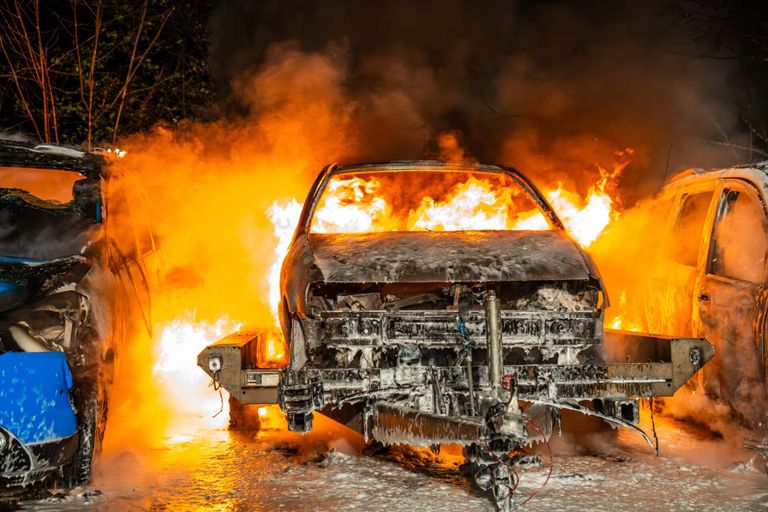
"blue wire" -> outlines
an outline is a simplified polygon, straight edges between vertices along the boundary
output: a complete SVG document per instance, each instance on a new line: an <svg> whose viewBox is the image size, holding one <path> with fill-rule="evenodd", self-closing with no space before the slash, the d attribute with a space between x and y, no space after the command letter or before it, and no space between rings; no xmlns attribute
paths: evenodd
<svg viewBox="0 0 768 512"><path fill-rule="evenodd" d="M465 324L462 319L460 315L457 314L455 318L459 333L463 339L464 343L465 352L470 353L471 351L471 341L468 335Z"/></svg>

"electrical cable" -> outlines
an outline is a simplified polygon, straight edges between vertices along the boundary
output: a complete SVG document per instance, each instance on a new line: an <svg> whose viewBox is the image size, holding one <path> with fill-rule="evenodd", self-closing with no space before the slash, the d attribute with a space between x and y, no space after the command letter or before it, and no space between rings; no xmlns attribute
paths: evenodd
<svg viewBox="0 0 768 512"><path fill-rule="evenodd" d="M455 319L459 333L463 340L464 346L464 353L466 357L467 381L469 394L470 408L470 412L471 416L475 416L476 411L474 391L474 387L472 369L472 347L471 340L469 336L464 322L460 314L456 314Z"/></svg>
<svg viewBox="0 0 768 512"><path fill-rule="evenodd" d="M544 440L547 446L550 460L550 466L548 474L545 480L542 485L527 498L521 504L524 505L530 501L534 497L546 486L550 479L553 471L554 464L554 460L550 444L548 439L537 425L530 420L524 418L530 426L537 430Z"/></svg>
<svg viewBox="0 0 768 512"><path fill-rule="evenodd" d="M223 394L221 390L222 387L219 378L219 371L215 371L213 375L211 382L208 387L213 387L214 391L218 391L220 399L220 407L219 411L212 416L213 419L223 412L224 406L223 398Z"/></svg>

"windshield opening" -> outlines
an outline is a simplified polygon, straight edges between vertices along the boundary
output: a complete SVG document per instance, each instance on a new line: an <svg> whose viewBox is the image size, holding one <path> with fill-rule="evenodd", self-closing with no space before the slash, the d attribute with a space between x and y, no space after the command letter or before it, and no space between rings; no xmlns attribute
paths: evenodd
<svg viewBox="0 0 768 512"><path fill-rule="evenodd" d="M310 233L361 233L391 231L455 231L478 230L551 230L552 226L538 203L512 176L502 173L455 170L427 171L373 171L340 172L330 178L316 206L310 224Z"/></svg>

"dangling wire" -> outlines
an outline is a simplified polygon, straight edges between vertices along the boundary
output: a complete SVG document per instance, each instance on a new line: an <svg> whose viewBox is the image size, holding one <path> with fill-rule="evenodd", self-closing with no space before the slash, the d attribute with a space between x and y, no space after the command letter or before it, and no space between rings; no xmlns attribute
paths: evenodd
<svg viewBox="0 0 768 512"><path fill-rule="evenodd" d="M532 421L528 419L524 418L529 426L531 426L536 429L545 441L548 451L550 461L549 470L546 478L542 485L522 502L522 506L526 504L538 494L546 486L550 479L553 472L554 464L554 459L551 446L549 440L545 435L543 431Z"/></svg>
<svg viewBox="0 0 768 512"><path fill-rule="evenodd" d="M463 343L464 352L467 357L471 359L472 353L472 343L465 324L460 314L457 314L455 317L457 328L462 339Z"/></svg>
<svg viewBox="0 0 768 512"><path fill-rule="evenodd" d="M219 371L215 371L213 375L212 379L208 387L212 387L216 391L218 391L220 399L220 407L219 411L212 416L213 419L223 412L224 406L223 398L223 394L221 390L222 387L219 378Z"/></svg>
<svg viewBox="0 0 768 512"><path fill-rule="evenodd" d="M476 411L472 367L473 358L472 357L472 347L471 340L467 331L466 326L460 314L457 314L455 319L459 333L463 341L467 375L468 391L470 406L470 412L471 416L475 416Z"/></svg>
<svg viewBox="0 0 768 512"><path fill-rule="evenodd" d="M485 442L485 446L488 453L501 465L506 466L508 473L508 480L510 483L508 486L508 495L504 498L510 498L512 497L520 482L520 476L517 472L512 464L510 464L508 460L504 460L496 454L489 443Z"/></svg>

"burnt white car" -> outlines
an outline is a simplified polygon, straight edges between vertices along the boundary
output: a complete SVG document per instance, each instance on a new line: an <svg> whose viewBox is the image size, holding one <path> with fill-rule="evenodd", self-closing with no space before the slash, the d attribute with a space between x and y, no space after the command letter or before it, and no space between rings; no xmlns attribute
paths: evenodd
<svg viewBox="0 0 768 512"><path fill-rule="evenodd" d="M520 461L518 447L530 441L549 437L562 409L576 410L637 431L637 397L671 395L714 354L706 339L658 338L615 333L633 355L633 362L613 361L604 348L603 314L608 302L600 276L591 259L567 233L558 217L530 179L516 169L490 165L467 165L428 161L409 161L325 167L311 188L281 271L281 323L290 359L282 370L264 366L260 355L269 331L238 332L208 347L199 355L198 364L241 403L280 403L292 431L310 431L315 410L362 433L370 441L430 446L453 442L463 445L476 484L489 491L500 510L511 509L516 472L510 468ZM479 226L462 215L435 223L426 214L450 211L442 206L460 193L485 194L478 207L484 216Z"/></svg>

